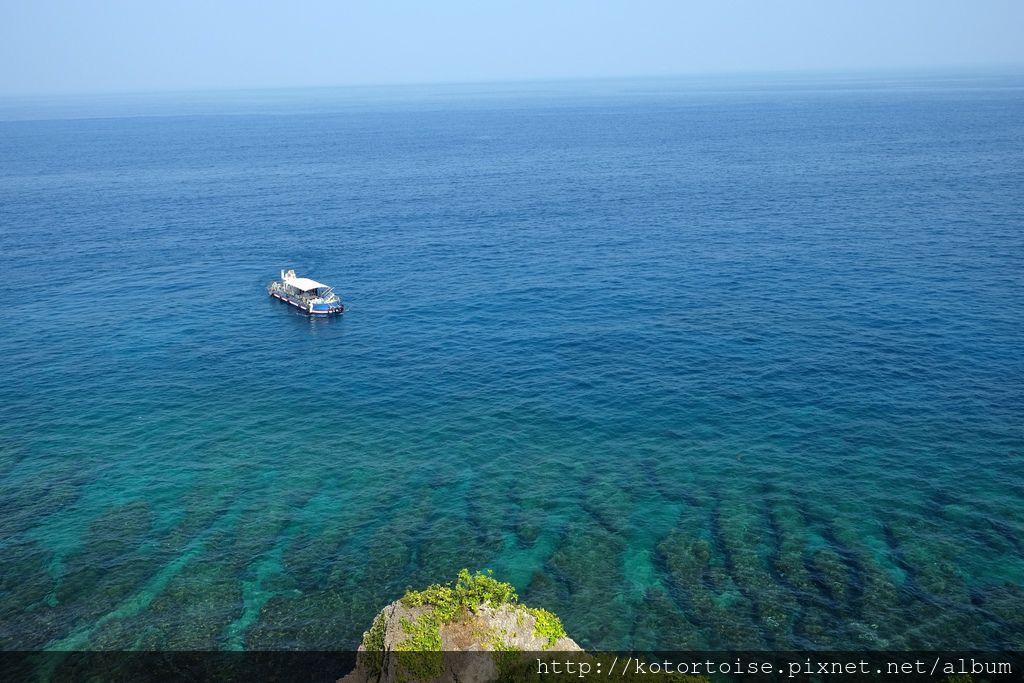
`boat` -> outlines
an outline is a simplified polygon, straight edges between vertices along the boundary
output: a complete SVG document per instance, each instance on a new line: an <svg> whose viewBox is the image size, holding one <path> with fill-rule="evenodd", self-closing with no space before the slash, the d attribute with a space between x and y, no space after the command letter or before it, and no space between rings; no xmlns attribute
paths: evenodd
<svg viewBox="0 0 1024 683"><path fill-rule="evenodd" d="M272 282L268 288L269 295L293 306L312 316L326 316L342 314L345 309L341 300L330 286L305 277L297 277L295 270L281 270L281 280Z"/></svg>

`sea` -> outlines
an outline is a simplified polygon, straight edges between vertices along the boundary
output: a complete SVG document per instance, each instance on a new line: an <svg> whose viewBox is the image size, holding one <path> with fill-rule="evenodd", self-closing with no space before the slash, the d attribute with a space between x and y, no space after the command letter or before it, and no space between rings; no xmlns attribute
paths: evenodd
<svg viewBox="0 0 1024 683"><path fill-rule="evenodd" d="M582 647L622 649L1024 649L1024 72L1004 70L793 74L209 92L6 97L0 112L0 650L352 650L381 608L410 589L452 580L462 567L513 583L522 602L555 612ZM312 319L267 296L267 285L291 268L334 286L349 309L339 318Z"/></svg>

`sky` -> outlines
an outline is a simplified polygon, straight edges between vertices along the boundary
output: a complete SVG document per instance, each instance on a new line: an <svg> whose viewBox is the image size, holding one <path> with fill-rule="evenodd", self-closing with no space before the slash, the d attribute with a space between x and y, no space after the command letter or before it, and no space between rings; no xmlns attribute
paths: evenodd
<svg viewBox="0 0 1024 683"><path fill-rule="evenodd" d="M1024 0L420 0L280 0L273 2L255 0L0 0L0 95L90 92L120 92L480 81L533 80L757 72L1005 66L1024 66Z"/></svg>

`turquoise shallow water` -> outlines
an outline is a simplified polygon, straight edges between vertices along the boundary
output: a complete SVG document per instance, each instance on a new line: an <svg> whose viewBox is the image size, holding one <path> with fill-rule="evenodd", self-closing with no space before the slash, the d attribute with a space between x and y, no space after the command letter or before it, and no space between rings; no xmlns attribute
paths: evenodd
<svg viewBox="0 0 1024 683"><path fill-rule="evenodd" d="M614 648L1024 648L1024 356L1024 88L1016 75L624 82L103 98L14 102L0 107L0 251L3 255L0 426L0 648L252 649L353 647L377 610L408 587L451 578L460 567L491 568L527 601L556 611L583 646ZM342 319L310 320L267 298L263 287L285 266L335 284L351 308Z"/></svg>

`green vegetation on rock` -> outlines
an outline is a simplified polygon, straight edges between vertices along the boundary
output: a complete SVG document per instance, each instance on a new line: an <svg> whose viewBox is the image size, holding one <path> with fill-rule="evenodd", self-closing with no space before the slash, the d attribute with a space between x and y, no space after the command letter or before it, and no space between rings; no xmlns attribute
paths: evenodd
<svg viewBox="0 0 1024 683"><path fill-rule="evenodd" d="M520 648L507 642L509 634L503 628L498 632L492 632L487 644L491 650L497 653L520 652Z"/></svg>
<svg viewBox="0 0 1024 683"><path fill-rule="evenodd" d="M402 630L410 637L395 644L396 651L432 652L441 650L442 644L438 622L434 613L427 613L413 621L402 616L400 623Z"/></svg>
<svg viewBox="0 0 1024 683"><path fill-rule="evenodd" d="M410 611L397 614L402 635L393 645L399 680L428 680L438 677L444 669L442 630L447 624L459 624L459 628L492 651L499 671L506 673L516 669L522 655L521 648L513 644L516 635L503 628L489 628L475 621L481 607L505 608L502 618L513 617L518 627L524 627L526 614L534 617L533 636L544 640L543 649L549 649L567 634L559 618L547 610L520 605L514 587L510 584L496 580L490 571L470 573L469 569L461 569L454 581L446 584L433 584L421 590L410 590L397 602ZM379 675L385 667L385 652L389 611L379 613L363 638L364 660L370 675Z"/></svg>
<svg viewBox="0 0 1024 683"><path fill-rule="evenodd" d="M449 623L463 610L475 611L482 605L498 606L517 603L518 597L514 588L511 584L494 579L490 570L473 574L466 569L461 569L455 582L447 584L434 584L420 591L408 591L399 601L407 607L431 606L439 624Z"/></svg>
<svg viewBox="0 0 1024 683"><path fill-rule="evenodd" d="M386 620L382 611L376 616L370 629L364 635L362 643L365 650L368 654L366 660L371 671L376 674L381 672L383 664L383 655L386 625Z"/></svg>
<svg viewBox="0 0 1024 683"><path fill-rule="evenodd" d="M401 628L410 637L395 644L399 666L416 680L430 680L439 676L443 669L442 644L438 622L434 613L429 612L414 620L410 620L404 617L400 619Z"/></svg>
<svg viewBox="0 0 1024 683"><path fill-rule="evenodd" d="M559 639L568 636L559 618L551 612L541 608L530 608L526 607L522 609L535 617L534 634L539 637L545 638L547 642L545 649L554 646Z"/></svg>

